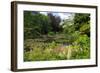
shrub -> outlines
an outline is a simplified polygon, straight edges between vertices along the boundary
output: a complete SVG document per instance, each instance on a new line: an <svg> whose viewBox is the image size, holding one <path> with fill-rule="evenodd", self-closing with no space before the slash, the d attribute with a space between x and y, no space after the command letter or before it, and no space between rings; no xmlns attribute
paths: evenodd
<svg viewBox="0 0 100 73"><path fill-rule="evenodd" d="M73 58L76 59L85 59L90 58L90 38L86 35L82 35L74 42L73 49L74 47Z"/></svg>

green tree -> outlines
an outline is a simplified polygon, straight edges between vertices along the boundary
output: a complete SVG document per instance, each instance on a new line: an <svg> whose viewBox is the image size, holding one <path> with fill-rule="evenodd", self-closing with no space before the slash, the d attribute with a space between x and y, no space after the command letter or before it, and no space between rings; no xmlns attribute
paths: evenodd
<svg viewBox="0 0 100 73"><path fill-rule="evenodd" d="M51 30L50 21L49 17L45 15L41 14L38 12L29 11L25 11L24 14L24 35L25 39L38 37L43 34L46 34Z"/></svg>
<svg viewBox="0 0 100 73"><path fill-rule="evenodd" d="M76 12L74 19L74 23L75 29L79 31L83 34L88 34L86 35L90 36L90 14L77 13Z"/></svg>

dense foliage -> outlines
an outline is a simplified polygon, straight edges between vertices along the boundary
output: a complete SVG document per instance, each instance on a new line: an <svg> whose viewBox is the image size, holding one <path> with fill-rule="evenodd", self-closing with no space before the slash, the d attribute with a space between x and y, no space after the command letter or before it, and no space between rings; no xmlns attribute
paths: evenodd
<svg viewBox="0 0 100 73"><path fill-rule="evenodd" d="M47 15L41 14L40 12L28 11L24 11L24 61L37 61L52 60L56 60L73 59L86 59L90 58L90 14L76 13L72 13L75 15L67 19L63 20L59 17L61 16L54 16L52 12L48 12Z"/></svg>

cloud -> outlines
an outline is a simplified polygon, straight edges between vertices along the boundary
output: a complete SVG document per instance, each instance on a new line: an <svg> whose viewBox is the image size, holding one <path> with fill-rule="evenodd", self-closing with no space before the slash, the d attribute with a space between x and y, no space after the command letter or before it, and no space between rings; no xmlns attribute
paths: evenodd
<svg viewBox="0 0 100 73"><path fill-rule="evenodd" d="M60 16L61 20L69 19L70 17L71 16L75 13L71 13L65 12L67 13L59 12L53 12L51 13L55 16ZM46 15L47 15L48 12L40 12L41 14Z"/></svg>
<svg viewBox="0 0 100 73"><path fill-rule="evenodd" d="M40 14L47 15L47 12L39 12L42 13Z"/></svg>

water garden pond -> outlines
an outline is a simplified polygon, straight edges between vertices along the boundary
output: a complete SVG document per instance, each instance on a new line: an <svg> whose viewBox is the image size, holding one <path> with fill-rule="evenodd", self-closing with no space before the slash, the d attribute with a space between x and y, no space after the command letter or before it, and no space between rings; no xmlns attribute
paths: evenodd
<svg viewBox="0 0 100 73"><path fill-rule="evenodd" d="M90 14L86 13L73 13L65 12L67 13L59 12L50 12L32 11L24 11L24 61L39 61L62 60L80 59L89 59L90 57Z"/></svg>
<svg viewBox="0 0 100 73"><path fill-rule="evenodd" d="M77 55L77 60L78 58L78 53L82 53L82 49L79 45L75 46L73 44L69 43L70 42L66 39L68 38L62 37L64 35L59 35L59 36L57 35L55 36L43 36L42 38L28 39L23 42L25 42L24 45L24 55L25 53L24 57L24 61L38 61L53 60L63 60L67 59L65 60L70 59L75 59Z"/></svg>

